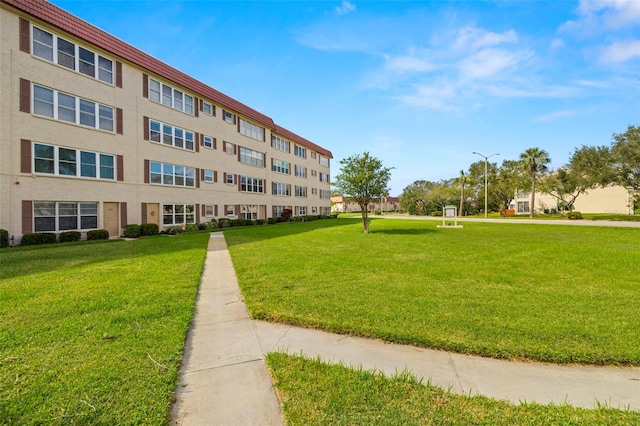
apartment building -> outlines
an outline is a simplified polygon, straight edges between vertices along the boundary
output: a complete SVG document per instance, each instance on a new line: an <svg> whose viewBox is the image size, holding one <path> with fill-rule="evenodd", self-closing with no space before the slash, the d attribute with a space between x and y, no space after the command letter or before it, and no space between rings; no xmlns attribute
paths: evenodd
<svg viewBox="0 0 640 426"><path fill-rule="evenodd" d="M330 214L330 151L276 124L272 119L43 0L0 0L0 27L2 34L0 49L0 228L7 229L17 242L24 233L75 230L107 229L111 236L118 236L126 224L157 223L161 228L175 225L205 222L220 218L262 219L279 216L284 209L291 209L294 215Z"/></svg>

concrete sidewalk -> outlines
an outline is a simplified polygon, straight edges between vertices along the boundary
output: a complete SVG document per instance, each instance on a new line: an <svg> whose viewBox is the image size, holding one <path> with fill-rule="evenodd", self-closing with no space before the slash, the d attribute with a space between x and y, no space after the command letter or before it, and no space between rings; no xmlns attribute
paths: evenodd
<svg viewBox="0 0 640 426"><path fill-rule="evenodd" d="M568 404L578 407L596 408L600 403L611 407L640 411L640 368L572 366L512 362L452 353L326 333L320 331L250 320L238 284L223 233L213 233L210 238L206 260L196 303L194 320L188 336L172 417L173 423L183 425L283 425L280 405L264 361L264 354L277 350L349 365L378 370L390 375L407 370L425 381L460 394L479 394L516 403L525 402Z"/></svg>

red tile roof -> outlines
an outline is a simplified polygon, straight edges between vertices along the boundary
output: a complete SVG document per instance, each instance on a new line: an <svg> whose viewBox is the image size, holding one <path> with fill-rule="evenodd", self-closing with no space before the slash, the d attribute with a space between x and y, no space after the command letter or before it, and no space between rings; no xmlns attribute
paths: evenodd
<svg viewBox="0 0 640 426"><path fill-rule="evenodd" d="M277 132L282 135L332 158L330 151L320 147L276 125L271 118L249 107L172 67L73 15L44 0L0 0L4 3L60 29L138 66L224 106L273 130L278 129L288 134Z"/></svg>

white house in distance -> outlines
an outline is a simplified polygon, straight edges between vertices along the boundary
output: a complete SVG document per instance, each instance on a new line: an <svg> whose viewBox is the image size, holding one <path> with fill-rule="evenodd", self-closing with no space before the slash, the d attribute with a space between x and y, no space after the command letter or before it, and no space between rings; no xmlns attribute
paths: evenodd
<svg viewBox="0 0 640 426"><path fill-rule="evenodd" d="M331 197L331 213L342 213L361 212L361 209L359 205L345 197L339 196L335 197ZM399 208L399 197L382 197L382 212L396 212ZM368 211L371 212L380 211L381 202L377 200L376 201L368 205Z"/></svg>

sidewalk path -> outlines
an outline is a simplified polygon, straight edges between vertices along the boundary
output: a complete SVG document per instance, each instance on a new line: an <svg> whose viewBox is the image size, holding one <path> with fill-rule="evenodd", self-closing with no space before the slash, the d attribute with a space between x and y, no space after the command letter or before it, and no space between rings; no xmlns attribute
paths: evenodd
<svg viewBox="0 0 640 426"><path fill-rule="evenodd" d="M362 367L367 370L375 369L390 375L407 370L417 377L455 393L487 396L516 403L527 402L566 404L584 408L596 408L599 404L617 408L640 411L640 368L595 367L591 366L562 366L547 364L512 362L453 353L327 333L321 331L251 320L243 300L223 234L214 232L210 238L204 269L196 302L195 315L187 340L172 416L173 425L283 425L280 405L264 361L264 354L274 351L282 351L314 358L319 357L328 362Z"/></svg>

